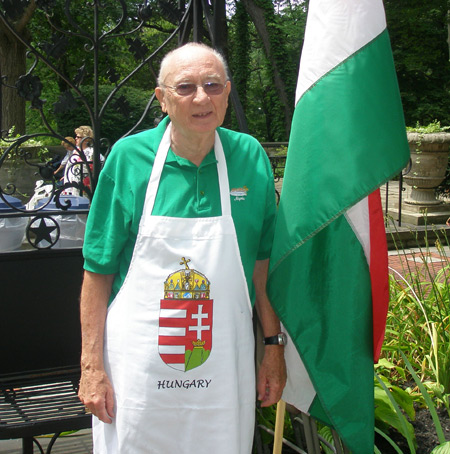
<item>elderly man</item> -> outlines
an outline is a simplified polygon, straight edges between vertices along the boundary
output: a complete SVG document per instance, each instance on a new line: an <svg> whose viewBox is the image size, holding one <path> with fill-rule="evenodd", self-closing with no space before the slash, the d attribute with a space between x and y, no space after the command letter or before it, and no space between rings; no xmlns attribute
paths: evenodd
<svg viewBox="0 0 450 454"><path fill-rule="evenodd" d="M275 211L274 187L270 165L262 147L252 137L220 128L226 112L230 87L224 60L219 53L202 44L190 43L168 54L162 61L156 94L162 109L168 116L154 129L122 139L114 147L102 171L89 216L84 247L85 275L81 298L82 348L82 374L79 397L93 414L93 432L95 453L151 453L250 454L252 445L255 401L254 344L252 325L252 304L254 300L263 329L266 346L257 381L257 397L265 407L278 401L286 380L283 340L279 322L270 305L265 290Z"/></svg>

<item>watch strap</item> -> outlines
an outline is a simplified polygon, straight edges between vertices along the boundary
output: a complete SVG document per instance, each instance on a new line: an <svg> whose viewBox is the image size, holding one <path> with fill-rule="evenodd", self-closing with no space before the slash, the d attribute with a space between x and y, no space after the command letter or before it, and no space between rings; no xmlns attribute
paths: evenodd
<svg viewBox="0 0 450 454"><path fill-rule="evenodd" d="M286 343L284 339L285 339L285 335L284 333L280 333L273 336L267 337L265 337L263 342L264 342L265 345L285 345Z"/></svg>

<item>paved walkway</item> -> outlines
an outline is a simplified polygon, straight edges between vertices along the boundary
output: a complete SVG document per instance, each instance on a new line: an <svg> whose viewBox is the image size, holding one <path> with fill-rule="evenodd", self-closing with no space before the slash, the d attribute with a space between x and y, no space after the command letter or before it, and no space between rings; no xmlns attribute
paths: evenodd
<svg viewBox="0 0 450 454"><path fill-rule="evenodd" d="M51 453L54 454L93 454L92 443L91 430L81 430L69 436L60 437L53 446ZM22 454L22 440L0 440L0 454ZM50 439L45 437L38 437L37 439L45 452ZM35 445L34 450L35 453L39 453L39 449Z"/></svg>
<svg viewBox="0 0 450 454"><path fill-rule="evenodd" d="M447 246L440 250L435 247L429 248L422 248L410 249L399 251L389 251L389 261L390 273L395 275L398 279L401 276L405 277L412 273L417 273L420 275L428 277L435 277L437 273L450 263L450 248Z"/></svg>

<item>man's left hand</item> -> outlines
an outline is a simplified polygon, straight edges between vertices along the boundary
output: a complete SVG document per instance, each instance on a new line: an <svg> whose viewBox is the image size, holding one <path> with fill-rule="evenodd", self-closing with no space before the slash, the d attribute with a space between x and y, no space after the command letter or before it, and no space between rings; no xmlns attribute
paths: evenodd
<svg viewBox="0 0 450 454"><path fill-rule="evenodd" d="M284 347L279 345L266 345L264 356L259 370L257 386L258 398L261 402L261 407L267 407L276 403L281 399L282 392L286 383L286 368L284 356Z"/></svg>

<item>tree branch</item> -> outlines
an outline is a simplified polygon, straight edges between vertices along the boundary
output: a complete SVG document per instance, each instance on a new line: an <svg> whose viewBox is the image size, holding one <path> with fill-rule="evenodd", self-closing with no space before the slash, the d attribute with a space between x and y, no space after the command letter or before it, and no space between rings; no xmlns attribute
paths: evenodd
<svg viewBox="0 0 450 454"><path fill-rule="evenodd" d="M16 31L19 33L23 33L26 27L29 23L37 7L35 0L31 0L29 3L20 19L16 22L15 27Z"/></svg>

